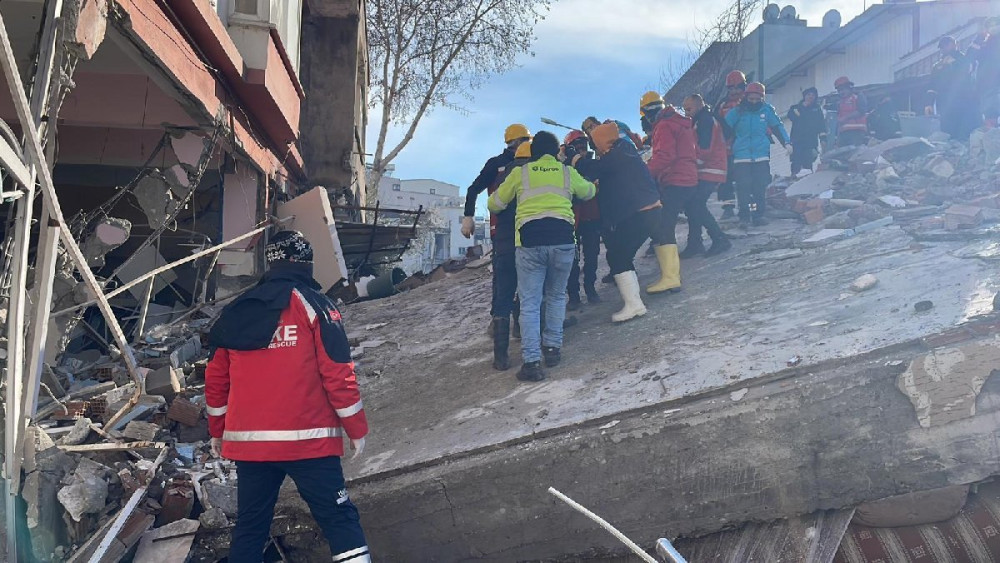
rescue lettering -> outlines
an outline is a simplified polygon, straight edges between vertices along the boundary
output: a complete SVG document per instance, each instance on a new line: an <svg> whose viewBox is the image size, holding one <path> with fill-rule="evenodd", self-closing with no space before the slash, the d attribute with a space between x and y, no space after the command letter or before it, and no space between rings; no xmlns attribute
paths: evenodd
<svg viewBox="0 0 1000 563"><path fill-rule="evenodd" d="M271 342L267 348L272 349L287 347L292 347L297 346L298 339L297 334L298 329L297 325L288 325L284 326L278 326L275 332Z"/></svg>

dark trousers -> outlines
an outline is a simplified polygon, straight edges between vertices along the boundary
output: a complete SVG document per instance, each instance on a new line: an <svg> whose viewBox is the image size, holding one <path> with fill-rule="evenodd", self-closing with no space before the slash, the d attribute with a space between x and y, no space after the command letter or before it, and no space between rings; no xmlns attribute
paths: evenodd
<svg viewBox="0 0 1000 563"><path fill-rule="evenodd" d="M605 244L607 251L607 258L611 271L611 275L615 275L635 269L633 262L637 252L647 239L658 235L662 220L661 207L638 212L620 222L606 234Z"/></svg>
<svg viewBox="0 0 1000 563"><path fill-rule="evenodd" d="M501 253L495 253L493 259L493 277L492 316L508 318L514 311L517 286L517 275L515 254L512 249Z"/></svg>
<svg viewBox="0 0 1000 563"><path fill-rule="evenodd" d="M654 239L654 245L677 244L675 229L678 221L679 212L693 209L697 215L701 211L696 207L690 207L689 202L700 197L698 188L694 186L689 187L667 186L659 189L662 203L661 220L659 234ZM699 220L705 220L701 216ZM690 214L687 219L691 219Z"/></svg>
<svg viewBox="0 0 1000 563"><path fill-rule="evenodd" d="M818 147L810 147L803 143L799 143L794 145L793 153L791 157L791 171L793 175L797 175L801 170L806 169L813 170L814 163L818 155Z"/></svg>
<svg viewBox="0 0 1000 563"><path fill-rule="evenodd" d="M685 214L688 218L689 231L687 245L703 246L701 232L704 228L713 242L721 240L726 236L708 209L707 202L711 194L715 192L718 185L713 182L699 181L696 197L691 198L685 208Z"/></svg>
<svg viewBox="0 0 1000 563"><path fill-rule="evenodd" d="M358 563L369 560L366 541L359 519L358 510L348 498L339 457L332 456L305 460L270 462L236 462L238 481L237 487L238 515L231 542L231 548L228 559L231 563L260 563L265 545L269 537L274 509L281 485L286 475L291 477L330 546L334 561L341 563Z"/></svg>
<svg viewBox="0 0 1000 563"><path fill-rule="evenodd" d="M567 285L567 290L570 295L578 296L580 289L580 261L579 256L582 252L583 260L583 270L584 286L588 288L593 287L596 281L596 273L600 249L601 233L601 221L586 221L578 224L577 231L577 245L578 251L577 256L574 260Z"/></svg>
<svg viewBox="0 0 1000 563"><path fill-rule="evenodd" d="M751 216L760 217L764 215L766 204L765 198L767 186L771 183L770 161L759 161L757 162L739 162L734 164L733 173L736 184L741 219L749 220Z"/></svg>

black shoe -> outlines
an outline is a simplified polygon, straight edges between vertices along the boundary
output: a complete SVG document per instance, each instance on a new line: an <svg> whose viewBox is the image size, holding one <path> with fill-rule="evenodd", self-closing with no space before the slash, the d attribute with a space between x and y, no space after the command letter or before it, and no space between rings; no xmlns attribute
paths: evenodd
<svg viewBox="0 0 1000 563"><path fill-rule="evenodd" d="M723 209L723 213L721 217L721 219L730 219L734 217L735 217L734 209L731 207L724 207Z"/></svg>
<svg viewBox="0 0 1000 563"><path fill-rule="evenodd" d="M714 256L726 252L732 248L732 242L727 238L721 238L720 240L714 241L709 249L705 252L705 256L708 257Z"/></svg>
<svg viewBox="0 0 1000 563"><path fill-rule="evenodd" d="M604 284L612 284L614 281L613 277L610 273L601 278L601 282Z"/></svg>
<svg viewBox="0 0 1000 563"><path fill-rule="evenodd" d="M595 287L591 286L585 287L585 291L587 298L588 304L594 304L599 303L602 301Z"/></svg>
<svg viewBox="0 0 1000 563"><path fill-rule="evenodd" d="M567 310L574 311L580 309L581 305L581 300L579 294L574 294L570 293L567 305Z"/></svg>
<svg viewBox="0 0 1000 563"><path fill-rule="evenodd" d="M683 260L695 257L704 254L706 251L702 243L698 242L693 244L689 243L684 250L679 253L679 258Z"/></svg>
<svg viewBox="0 0 1000 563"><path fill-rule="evenodd" d="M545 365L547 367L556 367L561 361L561 352L560 348L554 347L543 347L542 349Z"/></svg>
<svg viewBox="0 0 1000 563"><path fill-rule="evenodd" d="M532 362L528 362L523 364L516 376L520 381L535 382L543 381L546 377L541 365L541 361L536 361Z"/></svg>
<svg viewBox="0 0 1000 563"><path fill-rule="evenodd" d="M492 323L494 327L493 346L494 355L493 368L499 371L504 371L509 369L510 365L508 353L510 328L510 321L509 317L494 317Z"/></svg>
<svg viewBox="0 0 1000 563"><path fill-rule="evenodd" d="M753 226L765 226L769 224L769 221L762 216L754 216L752 219Z"/></svg>

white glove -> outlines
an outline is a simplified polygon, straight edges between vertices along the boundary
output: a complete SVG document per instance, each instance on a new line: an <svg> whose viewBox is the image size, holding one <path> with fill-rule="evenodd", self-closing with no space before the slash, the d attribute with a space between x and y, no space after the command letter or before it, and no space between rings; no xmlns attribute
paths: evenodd
<svg viewBox="0 0 1000 563"><path fill-rule="evenodd" d="M212 455L217 458L221 458L222 456L221 450L223 441L222 438L216 438L212 437L210 441L210 450Z"/></svg>
<svg viewBox="0 0 1000 563"><path fill-rule="evenodd" d="M464 216L462 219L461 234L466 238L471 238L475 228L474 218L469 216Z"/></svg>
<svg viewBox="0 0 1000 563"><path fill-rule="evenodd" d="M365 438L358 439L350 439L351 448L354 452L350 459L353 460L357 459L363 451L365 446Z"/></svg>

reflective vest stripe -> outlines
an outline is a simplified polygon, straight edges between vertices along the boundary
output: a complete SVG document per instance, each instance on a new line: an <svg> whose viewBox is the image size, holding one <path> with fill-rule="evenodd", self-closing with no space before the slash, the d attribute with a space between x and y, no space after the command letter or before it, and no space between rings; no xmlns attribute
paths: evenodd
<svg viewBox="0 0 1000 563"><path fill-rule="evenodd" d="M341 427L327 427L325 428L317 428L297 430L270 430L240 431L226 430L223 434L223 440L238 442L279 441L297 441L313 439L342 437L342 431Z"/></svg>
<svg viewBox="0 0 1000 563"><path fill-rule="evenodd" d="M346 418L354 415L361 411L363 407L361 400L356 403L348 407L339 409L335 409L335 412L339 418Z"/></svg>
<svg viewBox="0 0 1000 563"><path fill-rule="evenodd" d="M337 563L345 561L353 560L359 557L364 556L369 559L357 559L357 561L370 561L369 554L369 549L366 545L362 547L347 551L333 556L333 561Z"/></svg>

